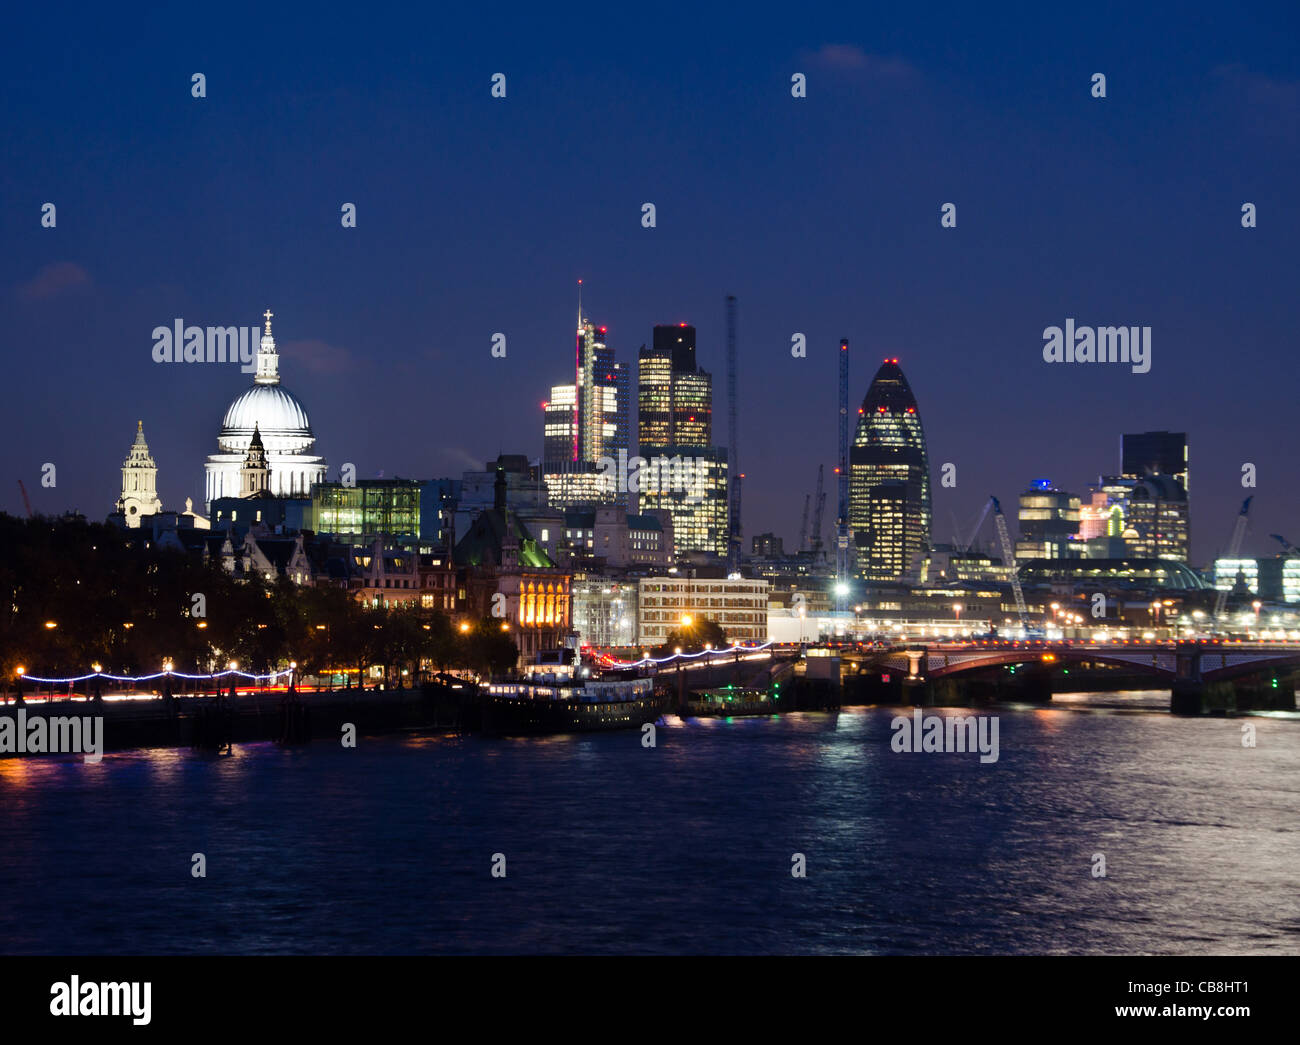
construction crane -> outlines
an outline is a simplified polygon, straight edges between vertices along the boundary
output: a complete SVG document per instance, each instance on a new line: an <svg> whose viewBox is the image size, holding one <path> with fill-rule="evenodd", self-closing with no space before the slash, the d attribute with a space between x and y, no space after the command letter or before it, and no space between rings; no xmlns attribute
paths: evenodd
<svg viewBox="0 0 1300 1045"><path fill-rule="evenodd" d="M736 573L739 569L740 550L743 537L741 521L741 481L744 477L739 473L738 446L736 311L736 297L730 294L725 299L728 379L728 438L729 442L728 467L731 476L736 477L731 484L729 541L729 573Z"/></svg>
<svg viewBox="0 0 1300 1045"><path fill-rule="evenodd" d="M805 504L803 509L799 537L798 552L806 551L809 519L809 510L811 499L811 494L805 494Z"/></svg>
<svg viewBox="0 0 1300 1045"><path fill-rule="evenodd" d="M989 512L996 500L995 498L990 498L984 505L983 509L975 526L971 533L970 537L964 545L959 545L958 551L965 553L969 553L973 548L978 535L987 517Z"/></svg>
<svg viewBox="0 0 1300 1045"><path fill-rule="evenodd" d="M734 478L733 507L737 520L741 510L744 474L740 473ZM741 546L741 536L738 529L734 536L733 551L729 568L729 574L738 574Z"/></svg>
<svg viewBox="0 0 1300 1045"><path fill-rule="evenodd" d="M1282 544L1284 557L1291 557L1300 553L1286 538L1279 534L1270 534L1270 537Z"/></svg>
<svg viewBox="0 0 1300 1045"><path fill-rule="evenodd" d="M1022 627L1026 627L1027 609L1019 579L1013 546L1008 531L1006 521L998 500L995 496L990 496L990 505L994 512L997 530L1005 564L1008 568L1014 593L1019 621ZM985 517L981 516L981 525Z"/></svg>
<svg viewBox="0 0 1300 1045"><path fill-rule="evenodd" d="M1226 559L1235 560L1239 555L1247 526L1249 509L1254 495L1245 498L1236 520L1230 540ZM1230 590L1231 586L1221 589L1217 594L1213 617L1216 622L1222 617Z"/></svg>
<svg viewBox="0 0 1300 1045"><path fill-rule="evenodd" d="M19 478L18 482L27 514L29 519L34 517L34 515L24 483Z"/></svg>
<svg viewBox="0 0 1300 1045"><path fill-rule="evenodd" d="M822 528L826 495L824 491L824 465L819 465L818 476L816 490L812 545L814 563L820 561L823 555L823 549Z"/></svg>
<svg viewBox="0 0 1300 1045"><path fill-rule="evenodd" d="M839 357L839 461L836 469L838 492L838 504L836 534L836 562L835 607L838 614L847 610L849 560L849 536L848 521L849 499L848 450L848 410L849 344L847 339L841 339Z"/></svg>

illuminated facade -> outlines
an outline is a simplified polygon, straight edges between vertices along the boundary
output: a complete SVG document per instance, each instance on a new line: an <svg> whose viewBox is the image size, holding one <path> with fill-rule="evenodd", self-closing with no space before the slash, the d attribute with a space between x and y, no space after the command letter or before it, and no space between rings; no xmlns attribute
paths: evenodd
<svg viewBox="0 0 1300 1045"><path fill-rule="evenodd" d="M642 452L647 456L647 466L640 472L640 504L642 512L658 511L667 512L671 519L672 542L676 553L683 554L694 552L726 556L729 538L728 469L725 447L666 447L647 452L643 446Z"/></svg>
<svg viewBox="0 0 1300 1045"><path fill-rule="evenodd" d="M310 529L350 540L354 543L369 543L378 538L397 541L415 540L420 535L422 482L395 478L357 480L353 486L335 482L316 483L311 493Z"/></svg>
<svg viewBox="0 0 1300 1045"><path fill-rule="evenodd" d="M607 329L582 316L579 308L573 383L552 386L549 400L543 404L544 420L543 473L551 506L563 511L580 505L610 504L627 505L627 490L598 487L591 480L603 458L617 459L619 452L628 450L628 373L605 342Z"/></svg>
<svg viewBox="0 0 1300 1045"><path fill-rule="evenodd" d="M544 478L546 486L548 504L555 510L561 512L581 509L613 501L609 481L603 481L594 464L581 471L567 471L545 474Z"/></svg>
<svg viewBox="0 0 1300 1045"><path fill-rule="evenodd" d="M1222 591L1232 591L1239 583L1250 595L1259 591L1259 573L1257 559L1237 559L1221 558L1215 560L1213 566L1213 584L1216 589Z"/></svg>
<svg viewBox="0 0 1300 1045"><path fill-rule="evenodd" d="M682 617L690 617L694 621L708 619L722 626L728 643L761 643L767 641L767 619L770 582L760 579L709 579L657 577L640 579L638 603L639 623L639 643L646 648L662 645L670 632L682 626Z"/></svg>
<svg viewBox="0 0 1300 1045"><path fill-rule="evenodd" d="M1105 492L1095 489L1091 491L1087 502L1080 505L1079 538L1085 541L1097 538L1122 538L1124 523L1123 512L1120 505L1110 503L1110 499Z"/></svg>
<svg viewBox="0 0 1300 1045"><path fill-rule="evenodd" d="M1214 587L1221 591L1234 591L1255 596L1267 602L1300 603L1300 558L1282 554L1282 556L1254 559L1216 559L1213 565Z"/></svg>
<svg viewBox="0 0 1300 1045"><path fill-rule="evenodd" d="M1077 551L1070 546L1078 538L1081 515L1081 500L1077 495L1054 488L1049 480L1035 480L1028 491L1021 494L1019 500L1019 537L1015 545L1015 555L1018 560L1040 558L1053 559L1067 557Z"/></svg>
<svg viewBox="0 0 1300 1045"><path fill-rule="evenodd" d="M161 511L162 506L156 492L157 465L151 455L143 433L143 422L139 420L136 436L122 467L122 484L121 495L116 505L116 511L122 514L127 527L136 528L140 526L141 515L152 515Z"/></svg>
<svg viewBox="0 0 1300 1045"><path fill-rule="evenodd" d="M654 327L652 346L639 352L638 395L638 438L641 456L650 457L649 448L686 447L702 447L710 445L712 434L712 379L709 373L698 368L696 360L696 333L694 327L684 323L676 325L658 325Z"/></svg>
<svg viewBox="0 0 1300 1045"><path fill-rule="evenodd" d="M325 458L312 454L316 439L305 411L299 402L280 382L276 344L271 332L271 311L265 313L265 328L256 357L255 383L231 403L224 416L218 436L218 453L209 456L205 464L206 498L209 509L217 498L241 496L241 472L256 428L264 445L268 470L268 491L278 497L307 497L314 484L325 480L326 466Z"/></svg>
<svg viewBox="0 0 1300 1045"><path fill-rule="evenodd" d="M895 359L887 359L877 372L861 406L849 458L849 535L857 556L859 573L869 580L900 581L918 577L930 542L931 510L928 458L922 425L914 394Z"/></svg>
<svg viewBox="0 0 1300 1045"><path fill-rule="evenodd" d="M573 625L581 644L605 648L612 647L630 647L636 643L639 587L636 582L617 582L598 577L588 578L575 577L572 584L572 605Z"/></svg>
<svg viewBox="0 0 1300 1045"><path fill-rule="evenodd" d="M570 573L559 569L526 525L507 505L507 480L503 462L498 464L493 506L480 512L454 549L453 561L463 580L464 604L471 616L499 619L519 648L521 665L533 663L539 651L559 649L571 638Z"/></svg>
<svg viewBox="0 0 1300 1045"><path fill-rule="evenodd" d="M1134 536L1126 539L1133 554L1144 556L1187 562L1189 555L1189 506L1185 490L1177 480L1166 476L1149 476L1138 481L1133 488L1127 505L1126 530L1133 530Z"/></svg>
<svg viewBox="0 0 1300 1045"><path fill-rule="evenodd" d="M695 327L683 324L654 326L652 346L640 349L637 392L639 455L650 463L640 475L640 504L642 511L661 510L670 513L676 552L725 556L728 550L729 526L728 468L726 448L712 446L712 376L697 366Z"/></svg>

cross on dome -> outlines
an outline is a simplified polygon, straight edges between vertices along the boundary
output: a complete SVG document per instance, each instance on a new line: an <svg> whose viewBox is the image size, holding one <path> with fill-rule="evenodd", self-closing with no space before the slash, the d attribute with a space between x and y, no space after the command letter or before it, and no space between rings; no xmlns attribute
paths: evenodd
<svg viewBox="0 0 1300 1045"><path fill-rule="evenodd" d="M265 326L265 334L271 334L271 320L273 313L269 308L264 312Z"/></svg>

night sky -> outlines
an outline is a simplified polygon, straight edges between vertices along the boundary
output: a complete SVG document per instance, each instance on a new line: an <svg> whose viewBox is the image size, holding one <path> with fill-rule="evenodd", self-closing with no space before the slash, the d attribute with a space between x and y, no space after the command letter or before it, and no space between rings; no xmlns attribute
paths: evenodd
<svg viewBox="0 0 1300 1045"><path fill-rule="evenodd" d="M293 15L226 5L159 9L146 16L27 5L11 13L3 44L0 296L10 424L0 452L0 509L21 514L20 477L39 512L75 508L98 520L112 510L137 419L144 419L165 509L203 500L203 466L226 406L252 379L231 365L160 366L151 360L152 328L173 323L255 326L271 307L285 385L304 402L333 479L346 460L363 476L454 477L503 451L542 454L541 409L551 384L571 380L576 279L584 279L586 310L629 364L656 323L695 323L701 365L715 373L715 441L726 442L724 295L738 296L746 537L770 529L795 545L804 496L828 465L828 531L835 510L837 339L851 339L854 411L882 357L897 356L919 399L934 477L934 539L969 529L989 492L1013 501L1034 477L1077 491L1118 467L1120 433L1165 428L1190 432L1193 556L1198 564L1225 545L1241 496L1241 463L1259 468L1249 554L1273 553L1272 531L1300 543L1294 430L1300 85L1296 6L1173 8L1164 16L1098 3L1076 14L910 6L897 10L791 5L679 15L605 4L525 13L306 8ZM1153 367L1044 364L1042 330L1070 317L1079 324L1152 326ZM937 485L944 461L957 463L957 489ZM808 335L808 359L790 358L792 333ZM939 227L943 202L957 203L957 229ZM342 203L357 204L358 228L340 227ZM1241 228L1242 203L1258 206L1258 228ZM489 96L493 73L507 74L507 99ZM808 75L807 99L790 97L794 72ZM191 98L191 73L207 75L207 98ZM656 204L658 227L641 228L641 203ZM507 359L489 355L495 331L507 333ZM41 488L42 463L57 464L57 488ZM57 229L39 225L45 201L57 204ZM1107 75L1107 98L1090 97L1094 72Z"/></svg>

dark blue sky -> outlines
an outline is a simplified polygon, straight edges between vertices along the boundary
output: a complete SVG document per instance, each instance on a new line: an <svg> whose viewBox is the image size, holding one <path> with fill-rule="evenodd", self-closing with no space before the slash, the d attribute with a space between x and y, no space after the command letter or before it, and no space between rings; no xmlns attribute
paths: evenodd
<svg viewBox="0 0 1300 1045"><path fill-rule="evenodd" d="M150 358L152 328L173 322L254 325L272 307L285 384L304 402L331 468L351 460L361 475L452 476L503 451L541 455L541 402L571 367L575 280L584 278L588 311L629 362L657 322L694 322L702 365L715 372L717 439L725 441L724 294L739 297L745 533L774 530L792 545L818 463L835 464L836 340L851 338L854 408L883 356L897 356L919 399L934 468L956 462L958 488L935 490L935 539L950 539L954 512L967 530L990 491L1012 500L1036 476L1077 491L1118 465L1119 433L1166 427L1190 432L1194 557L1212 556L1230 533L1244 461L1260 472L1249 551L1271 552L1270 530L1300 541L1294 454L1300 66L1295 5L1180 7L1158 15L1100 3L1076 14L910 6L903 10L695 7L686 15L610 7L440 12L158 8L145 15L39 8L16 13L1 48L4 81L0 286L11 430L0 451L0 509L21 512L20 477L39 511L74 507L97 519L111 510L137 417L144 419L166 508L203 495L203 466L226 405L250 380L231 366L158 366ZM1153 370L1044 364L1041 330L1065 321L1153 327ZM940 229L940 204L957 203L958 228ZM808 359L790 358L790 335L808 335ZM358 228L340 228L342 202L358 205ZM807 73L808 98L790 97L791 73ZM39 227L43 202L57 203L58 228ZM508 358L490 358L493 332L508 334ZM1244 201L1258 205L1258 229L1239 226ZM41 489L41 464L57 464L58 488ZM658 228L639 226L644 201L657 204ZM1106 73L1108 98L1090 97L1092 73ZM494 72L508 76L505 101L489 97ZM190 97L191 73L206 74L208 97Z"/></svg>

